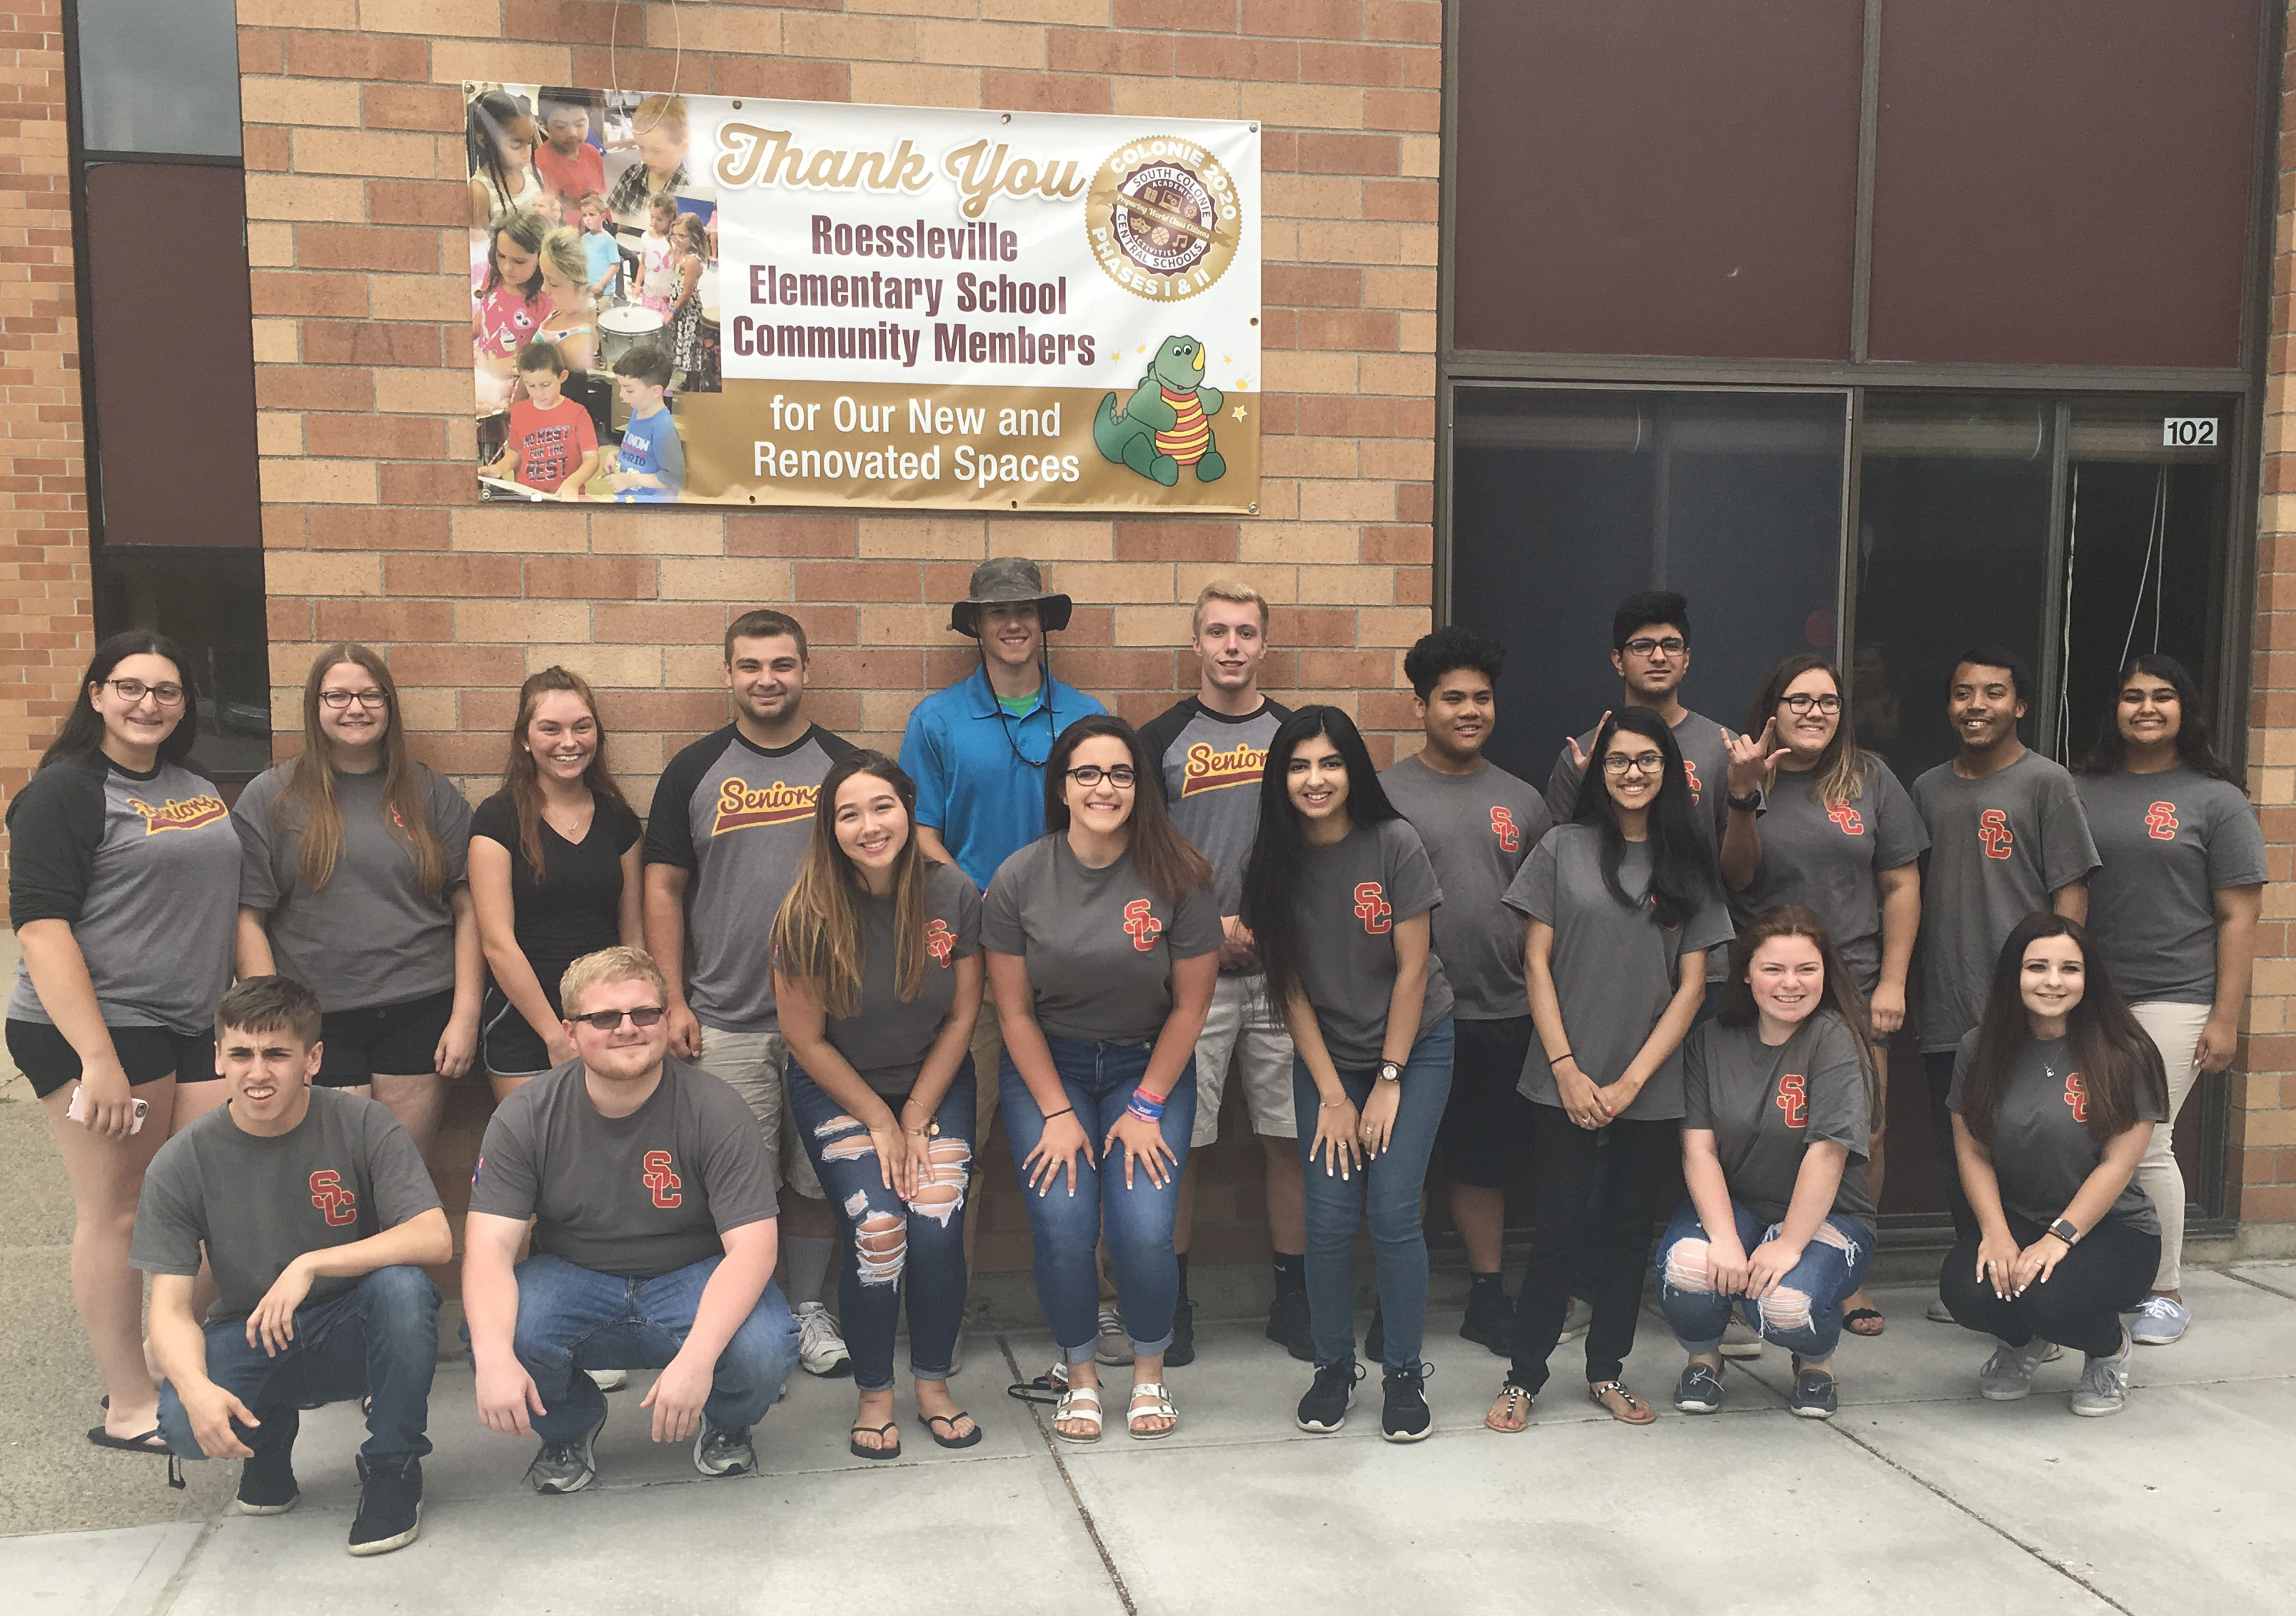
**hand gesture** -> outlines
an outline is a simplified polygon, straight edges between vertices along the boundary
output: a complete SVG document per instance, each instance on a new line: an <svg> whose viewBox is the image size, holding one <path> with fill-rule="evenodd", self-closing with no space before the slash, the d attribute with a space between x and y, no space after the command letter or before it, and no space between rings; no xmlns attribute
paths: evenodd
<svg viewBox="0 0 2296 1616"><path fill-rule="evenodd" d="M1104 1161L1121 1145L1126 1187L1134 1187L1135 1163L1140 1163L1152 1185L1160 1189L1168 1184L1177 1169L1177 1159L1162 1133L1160 1124L1143 1119L1128 1110L1120 1115L1103 1140L1103 1153Z"/></svg>
<svg viewBox="0 0 2296 1616"><path fill-rule="evenodd" d="M314 1276L301 1260L291 1261L249 1315L244 1325L245 1338L250 1347L260 1347L267 1356L275 1357L294 1339L293 1317L314 1284Z"/></svg>
<svg viewBox="0 0 2296 1616"><path fill-rule="evenodd" d="M1566 744L1575 767L1583 777L1589 764L1589 758L1574 734L1566 737ZM1595 727L1595 733L1598 736L1603 724L1607 723L1611 715L1611 710L1605 710Z"/></svg>
<svg viewBox="0 0 2296 1616"><path fill-rule="evenodd" d="M692 1437L714 1380L714 1362L696 1361L693 1355L683 1349L660 1374L640 1404L652 1412L651 1436L655 1442L682 1442Z"/></svg>
<svg viewBox="0 0 2296 1616"><path fill-rule="evenodd" d="M1347 1180L1361 1161L1360 1120L1354 1103L1343 1095L1339 1100L1323 1103L1318 1108L1316 1131L1311 1141L1310 1162L1322 1156L1328 1177L1334 1173Z"/></svg>
<svg viewBox="0 0 2296 1616"><path fill-rule="evenodd" d="M907 1139L898 1123L889 1114L880 1122L868 1125L867 1130L880 1165L882 1185L888 1190L900 1195L903 1185L913 1180L914 1175L906 1168Z"/></svg>
<svg viewBox="0 0 2296 1616"><path fill-rule="evenodd" d="M1022 1175L1029 1186L1041 1195L1046 1194L1064 1165L1068 1170L1070 1195L1075 1194L1082 1164L1091 1161L1089 1138L1072 1109L1047 1120L1037 1144L1022 1161Z"/></svg>
<svg viewBox="0 0 2296 1616"><path fill-rule="evenodd" d="M1743 1292L1749 1299L1759 1300L1769 1295L1801 1259L1803 1248L1778 1237L1760 1243L1748 1259L1747 1276Z"/></svg>
<svg viewBox="0 0 2296 1616"><path fill-rule="evenodd" d="M498 1362L479 1361L476 1366L476 1403L480 1422L489 1430L505 1435L532 1436L529 1416L547 1415L533 1380L513 1357L505 1353Z"/></svg>
<svg viewBox="0 0 2296 1616"><path fill-rule="evenodd" d="M210 1458L251 1458L253 1451L241 1440L234 1425L253 1429L259 1428L262 1423L237 1397L209 1381L200 1385L178 1389L188 1420L201 1452Z"/></svg>
<svg viewBox="0 0 2296 1616"><path fill-rule="evenodd" d="M1733 798L1744 798L1763 787L1778 761L1790 754L1791 749L1775 746L1776 724L1773 716L1758 737L1734 736L1725 727L1721 732L1728 752L1727 794Z"/></svg>

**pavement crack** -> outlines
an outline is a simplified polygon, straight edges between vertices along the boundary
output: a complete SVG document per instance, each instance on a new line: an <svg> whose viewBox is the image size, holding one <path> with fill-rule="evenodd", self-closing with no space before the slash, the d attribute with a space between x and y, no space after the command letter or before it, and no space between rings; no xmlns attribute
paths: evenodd
<svg viewBox="0 0 2296 1616"><path fill-rule="evenodd" d="M1071 1500L1080 1522L1099 1558L1127 1616L1138 1616L1138 1608L1098 1528L1091 1509L1083 1498L1061 1450L1061 1440L1052 1430L1049 1421L1038 1415L1034 1406L1029 1407L1029 1415ZM1015 1385L1025 1381L1009 1338L1000 1333L995 1337Z"/></svg>
<svg viewBox="0 0 2296 1616"><path fill-rule="evenodd" d="M198 1538L176 1567L150 1608L149 1616L163 1616L173 1608L188 1585L193 1568L220 1525L220 1517L213 1517L203 1522Z"/></svg>

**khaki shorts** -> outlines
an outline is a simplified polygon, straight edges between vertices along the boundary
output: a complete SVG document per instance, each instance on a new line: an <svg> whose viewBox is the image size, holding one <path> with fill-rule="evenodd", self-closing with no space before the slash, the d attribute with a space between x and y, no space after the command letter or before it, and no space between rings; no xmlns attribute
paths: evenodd
<svg viewBox="0 0 2296 1616"><path fill-rule="evenodd" d="M774 1164L776 1191L783 1185L816 1202L826 1198L798 1134L785 1102L786 1044L778 1031L749 1033L726 1031L702 1026L699 1064L724 1080L740 1095L755 1115Z"/></svg>
<svg viewBox="0 0 2296 1616"><path fill-rule="evenodd" d="M1298 1136L1292 1079L1293 1044L1280 1017L1272 1013L1261 973L1223 973L1218 978L1215 991L1195 1052L1198 1103L1191 1137L1192 1150L1212 1144L1218 1136L1218 1114L1226 1086L1231 1054L1241 1071L1247 1110L1254 1132L1265 1136L1291 1138Z"/></svg>

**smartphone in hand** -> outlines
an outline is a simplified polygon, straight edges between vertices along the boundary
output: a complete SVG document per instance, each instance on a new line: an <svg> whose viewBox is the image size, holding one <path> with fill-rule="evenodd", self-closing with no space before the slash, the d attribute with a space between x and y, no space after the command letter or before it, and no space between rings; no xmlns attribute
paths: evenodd
<svg viewBox="0 0 2296 1616"><path fill-rule="evenodd" d="M83 1085L75 1084L71 1098L66 1112L69 1120L85 1123L87 1120ZM129 1131L131 1135L140 1132L148 1113L148 1102L138 1097L132 1099L133 1114Z"/></svg>

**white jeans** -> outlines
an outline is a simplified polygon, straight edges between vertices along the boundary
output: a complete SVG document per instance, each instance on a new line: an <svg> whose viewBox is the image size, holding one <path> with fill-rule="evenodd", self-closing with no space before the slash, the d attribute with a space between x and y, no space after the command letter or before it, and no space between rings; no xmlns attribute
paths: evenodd
<svg viewBox="0 0 2296 1616"><path fill-rule="evenodd" d="M2152 1289L2159 1292L2179 1289L2186 1202L2185 1178L2172 1150L2174 1122L2197 1078L2196 1045L2211 1013L2211 1005L2159 1001L2132 1005L2133 1014L2161 1054L2167 1077L2169 1120L2155 1127L2149 1147L2136 1170L2136 1180L2153 1202L2161 1227L2161 1259Z"/></svg>

